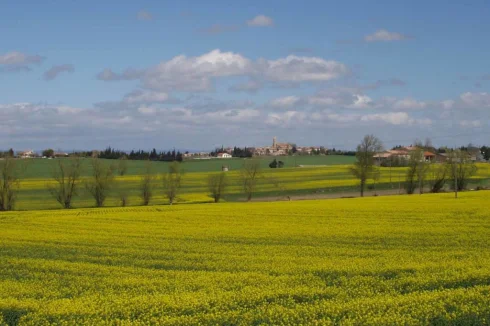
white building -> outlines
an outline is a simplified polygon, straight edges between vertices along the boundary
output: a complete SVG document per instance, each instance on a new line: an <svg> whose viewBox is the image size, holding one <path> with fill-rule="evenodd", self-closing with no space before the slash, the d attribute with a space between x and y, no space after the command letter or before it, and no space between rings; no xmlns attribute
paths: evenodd
<svg viewBox="0 0 490 326"><path fill-rule="evenodd" d="M232 155L228 153L218 153L217 158L223 159L232 158Z"/></svg>
<svg viewBox="0 0 490 326"><path fill-rule="evenodd" d="M31 150L26 150L28 151L18 152L17 156L20 158L32 158L36 156L36 154Z"/></svg>

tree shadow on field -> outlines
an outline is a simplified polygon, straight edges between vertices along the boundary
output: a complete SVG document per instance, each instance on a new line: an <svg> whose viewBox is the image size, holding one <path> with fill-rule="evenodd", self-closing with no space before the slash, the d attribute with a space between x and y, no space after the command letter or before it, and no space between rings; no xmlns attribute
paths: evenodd
<svg viewBox="0 0 490 326"><path fill-rule="evenodd" d="M24 309L18 308L2 308L4 309L0 309L0 316L3 316L3 322L7 324L9 326L14 326L18 325L21 318L29 312L29 311ZM1 323L1 319L0 317L0 321Z"/></svg>

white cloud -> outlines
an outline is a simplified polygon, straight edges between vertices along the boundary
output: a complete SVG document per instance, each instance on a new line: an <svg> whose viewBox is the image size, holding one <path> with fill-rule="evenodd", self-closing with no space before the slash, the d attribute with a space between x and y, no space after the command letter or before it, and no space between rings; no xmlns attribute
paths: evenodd
<svg viewBox="0 0 490 326"><path fill-rule="evenodd" d="M408 114L405 112L394 112L390 113L381 113L371 114L365 115L361 117L361 121L381 121L392 124L397 125L405 124L409 123L410 119Z"/></svg>
<svg viewBox="0 0 490 326"><path fill-rule="evenodd" d="M403 98L405 99L395 100L395 101L392 106L394 109L399 110L422 109L427 108L427 104L424 102L418 101L414 99L410 98Z"/></svg>
<svg viewBox="0 0 490 326"><path fill-rule="evenodd" d="M255 62L237 53L225 52L217 49L199 56L191 57L181 55L144 70L128 69L121 73L115 73L110 69L106 69L98 74L97 78L106 81L140 79L144 88L162 91L176 90L193 92L200 91L209 91L213 89L213 79L237 76L243 76L251 78L248 84L243 84L230 88L235 91L256 91L264 82L279 83L323 82L342 77L348 74L349 70L344 64L336 61L328 61L321 58L291 56L274 60L259 59Z"/></svg>
<svg viewBox="0 0 490 326"><path fill-rule="evenodd" d="M329 108L327 107L336 108L359 109L375 108L376 104L370 97L361 93L359 89L351 88L335 88L321 91L314 95L306 97L306 102L311 105L322 108Z"/></svg>
<svg viewBox="0 0 490 326"><path fill-rule="evenodd" d="M353 103L346 106L347 108L354 109L366 109L372 107L374 104L373 100L368 96L364 95L355 95L355 98Z"/></svg>
<svg viewBox="0 0 490 326"><path fill-rule="evenodd" d="M269 113L265 121L269 125L288 127L291 126L299 126L299 125L303 126L308 123L308 117L306 113L299 111L287 111L282 113Z"/></svg>
<svg viewBox="0 0 490 326"><path fill-rule="evenodd" d="M141 114L149 115L153 115L155 114L157 110L155 108L147 107L139 107L138 110Z"/></svg>
<svg viewBox="0 0 490 326"><path fill-rule="evenodd" d="M466 128L477 128L482 126L482 122L479 120L463 120L459 122L460 126Z"/></svg>
<svg viewBox="0 0 490 326"><path fill-rule="evenodd" d="M329 61L316 57L301 57L293 55L290 55L285 58L274 60L259 60L258 65L259 74L260 73L264 74L265 78L269 80L276 81L303 82L328 81L348 74L348 68L343 64L339 62L331 60Z"/></svg>
<svg viewBox="0 0 490 326"><path fill-rule="evenodd" d="M384 29L381 29L370 35L365 36L364 40L367 42L371 42L384 41L386 42L391 41L396 41L405 40L410 38L409 36L394 32L390 32Z"/></svg>
<svg viewBox="0 0 490 326"><path fill-rule="evenodd" d="M420 119L416 119L412 118L405 112L391 112L387 113L378 113L363 115L360 120L366 122L378 121L394 125L412 125L416 124L421 125L431 125L432 121L428 118Z"/></svg>
<svg viewBox="0 0 490 326"><path fill-rule="evenodd" d="M344 114L330 113L326 115L327 120L329 121L343 123L347 123L352 122L358 120L360 116L357 114Z"/></svg>
<svg viewBox="0 0 490 326"><path fill-rule="evenodd" d="M477 93L467 92L460 95L460 99L464 107L477 108L477 109L488 108L490 107L490 94L485 92Z"/></svg>
<svg viewBox="0 0 490 326"><path fill-rule="evenodd" d="M273 26L274 24L273 19L267 16L263 15L258 15L252 19L247 21L247 25L249 26L256 27L260 27Z"/></svg>
<svg viewBox="0 0 490 326"><path fill-rule="evenodd" d="M263 87L263 83L253 79L251 79L247 81L246 82L231 86L228 90L235 92L242 92L255 93Z"/></svg>
<svg viewBox="0 0 490 326"><path fill-rule="evenodd" d="M63 114L77 114L81 112L82 112L83 109L77 108L72 107L68 106L61 105L56 108L58 113Z"/></svg>
<svg viewBox="0 0 490 326"><path fill-rule="evenodd" d="M153 20L153 16L152 13L146 10L140 10L137 14L137 19L141 21L149 21Z"/></svg>
<svg viewBox="0 0 490 326"><path fill-rule="evenodd" d="M279 107L279 108L295 106L293 105L297 104L300 100L300 98L296 96L285 96L287 97L283 97L275 99L270 101L269 104L274 107Z"/></svg>
<svg viewBox="0 0 490 326"><path fill-rule="evenodd" d="M141 103L161 103L165 102L169 100L169 95L164 92L160 92L140 90L136 90L128 94L124 97L123 101L130 104Z"/></svg>
<svg viewBox="0 0 490 326"><path fill-rule="evenodd" d="M196 57L189 57L182 55L173 58L147 70L146 73L142 79L144 86L151 89L164 90L170 89L184 91L204 91L212 89L212 78L242 75L250 68L250 61L246 58L238 54L231 52L223 52L217 49L203 55Z"/></svg>
<svg viewBox="0 0 490 326"><path fill-rule="evenodd" d="M455 103L455 101L453 100L444 100L446 101L442 101L441 104L444 109L449 109L453 108L453 107Z"/></svg>
<svg viewBox="0 0 490 326"><path fill-rule="evenodd" d="M325 106L325 107L332 106L338 104L339 104L339 100L337 98L329 97L316 96L312 96L307 99L308 103L312 105Z"/></svg>

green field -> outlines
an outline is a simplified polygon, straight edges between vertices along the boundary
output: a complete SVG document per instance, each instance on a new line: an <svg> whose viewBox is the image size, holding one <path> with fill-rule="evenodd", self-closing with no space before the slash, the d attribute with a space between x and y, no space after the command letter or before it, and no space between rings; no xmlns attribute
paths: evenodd
<svg viewBox="0 0 490 326"><path fill-rule="evenodd" d="M326 156L292 156L270 157L260 157L259 159L263 168L269 168L269 164L275 158L284 162L286 168L292 168L299 165L332 165L351 164L355 161L355 157L351 156L330 155ZM220 171L223 165L229 166L230 170L237 170L241 168L245 159L236 158L230 159L219 159L187 160L183 162L183 168L187 173L198 172L213 172ZM35 178L50 178L54 167L56 163L56 159L31 159L27 161L28 168L22 177L30 179ZM146 161L138 160L127 160L128 169L127 175L138 175L142 174L145 168ZM167 172L169 162L153 162L153 166L155 173L162 173ZM83 164L83 175L90 175L90 159L86 158ZM117 164L118 160L103 160L110 164Z"/></svg>
<svg viewBox="0 0 490 326"><path fill-rule="evenodd" d="M490 197L490 191L464 192L457 201L450 194L415 196L400 196L294 202L209 204L21 212L7 212L0 215L0 324L15 325L79 324L96 325L112 324L123 325L290 325L294 324L311 325L484 325L490 323L490 214L487 208Z"/></svg>

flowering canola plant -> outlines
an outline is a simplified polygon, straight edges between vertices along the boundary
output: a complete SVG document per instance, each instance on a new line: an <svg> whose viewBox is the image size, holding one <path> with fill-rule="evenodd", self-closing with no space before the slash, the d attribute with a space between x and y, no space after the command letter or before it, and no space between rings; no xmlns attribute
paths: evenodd
<svg viewBox="0 0 490 326"><path fill-rule="evenodd" d="M448 194L266 203L234 203L40 211L0 213L0 325L115 325L217 325L269 325L363 325L490 324L490 214L486 207L490 197L490 191L463 192L457 200Z"/></svg>
<svg viewBox="0 0 490 326"><path fill-rule="evenodd" d="M324 167L288 168L263 170L258 182L255 196L266 196L289 195L299 192L307 193L325 192L332 193L357 192L359 181L353 177L349 170L350 165L335 165ZM22 179L20 183L20 191L16 208L21 210L32 209L47 209L60 207L47 190L47 184L53 184L53 179ZM182 203L199 203L212 202L207 185L209 175L217 172L193 172L183 174L182 188L178 200ZM129 205L141 205L140 191L141 175L128 175L122 177L118 176L106 204L108 206L118 206L120 202L118 195L124 189L129 199ZM379 178L376 182L378 186L387 189L403 189L406 172L406 168L379 168ZM472 186L490 186L490 164L477 164L477 172L472 178ZM228 182L227 195L243 196L242 184L238 170L227 172ZM74 207L92 207L94 203L81 184L79 194L73 201ZM162 204L168 202L164 197L161 178L157 178L154 192L155 196L152 200L152 204ZM372 186L373 180L368 180L368 186ZM82 183L88 178L84 176ZM429 173L427 180L432 177Z"/></svg>

